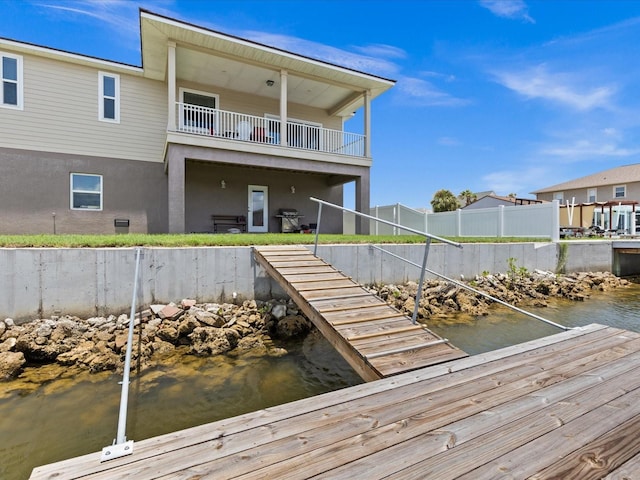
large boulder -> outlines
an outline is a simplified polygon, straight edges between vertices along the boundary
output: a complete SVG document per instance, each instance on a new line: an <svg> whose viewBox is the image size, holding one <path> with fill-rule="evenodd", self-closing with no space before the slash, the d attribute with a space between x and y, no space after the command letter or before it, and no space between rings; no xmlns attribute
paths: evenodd
<svg viewBox="0 0 640 480"><path fill-rule="evenodd" d="M23 352L2 352L0 355L0 381L15 378L20 372L26 361Z"/></svg>
<svg viewBox="0 0 640 480"><path fill-rule="evenodd" d="M311 330L312 326L311 322L301 315L289 315L279 320L276 325L276 333L279 338L287 339L305 335Z"/></svg>

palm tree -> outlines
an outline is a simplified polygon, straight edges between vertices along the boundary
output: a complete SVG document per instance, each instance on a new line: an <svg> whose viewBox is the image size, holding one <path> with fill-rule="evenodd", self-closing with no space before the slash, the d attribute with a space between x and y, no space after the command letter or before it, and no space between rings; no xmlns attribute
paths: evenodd
<svg viewBox="0 0 640 480"><path fill-rule="evenodd" d="M465 202L465 206L466 206L472 203L477 200L477 195L468 189L466 189L459 194L458 198Z"/></svg>
<svg viewBox="0 0 640 480"><path fill-rule="evenodd" d="M450 191L445 189L441 189L435 193L433 198L430 202L434 212L440 212L455 211L459 206L458 200L454 194Z"/></svg>

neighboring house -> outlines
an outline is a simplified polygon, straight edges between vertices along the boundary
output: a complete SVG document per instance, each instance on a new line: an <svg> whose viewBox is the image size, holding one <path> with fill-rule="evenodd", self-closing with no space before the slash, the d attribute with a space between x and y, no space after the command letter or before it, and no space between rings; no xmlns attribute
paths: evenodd
<svg viewBox="0 0 640 480"><path fill-rule="evenodd" d="M573 216L573 222L563 222L561 218L561 224L584 226L597 225L605 229L621 230L630 233L635 232L635 226L640 224L640 218L637 218L636 206L640 200L640 164L632 164L614 168L548 187L532 192L538 199L547 201L558 200L561 205L569 206L568 210L572 209L571 204L579 208ZM561 216L566 217L567 213L561 212Z"/></svg>
<svg viewBox="0 0 640 480"><path fill-rule="evenodd" d="M477 194L478 198L477 200L466 206L461 208L466 210L475 209L488 208L500 206L530 205L533 204L542 203L541 200L495 195L492 191L491 193Z"/></svg>
<svg viewBox="0 0 640 480"><path fill-rule="evenodd" d="M344 183L355 182L355 208L368 213L370 203L371 131L371 100L392 87L395 82L140 10L142 68L0 38L0 233L112 233L116 231L145 232L213 232L212 214L245 217L248 232L278 232L281 228L280 210L297 211L305 224L317 222L317 204L308 199L312 196L342 205ZM342 232L342 212L322 209L323 232ZM343 123L362 107L364 111L361 133L344 132ZM368 222L357 222L356 231L367 233Z"/></svg>

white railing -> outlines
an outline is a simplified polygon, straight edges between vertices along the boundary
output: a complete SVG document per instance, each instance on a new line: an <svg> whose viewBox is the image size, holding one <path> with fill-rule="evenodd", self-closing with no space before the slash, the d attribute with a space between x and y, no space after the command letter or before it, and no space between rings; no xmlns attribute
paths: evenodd
<svg viewBox="0 0 640 480"><path fill-rule="evenodd" d="M279 120L227 111L183 103L177 103L178 126L177 131L185 133L218 137L250 142L281 145L280 124ZM364 156L364 135L323 128L298 122L287 121L287 145L287 147L360 157Z"/></svg>

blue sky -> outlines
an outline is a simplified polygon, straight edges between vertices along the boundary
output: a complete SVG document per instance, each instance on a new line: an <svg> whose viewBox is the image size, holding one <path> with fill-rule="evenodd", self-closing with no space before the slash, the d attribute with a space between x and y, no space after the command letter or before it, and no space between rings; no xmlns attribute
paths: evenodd
<svg viewBox="0 0 640 480"><path fill-rule="evenodd" d="M396 86L373 102L371 205L400 203L413 207L428 207L435 191L445 188L457 194L466 189L527 197L534 190L620 165L640 162L640 1L524 1L520 0L440 1L398 0L197 1L175 0L141 1L115 0L1 0L3 13L0 17L0 36L136 65L140 65L138 7L299 53L397 80ZM362 120L357 116L346 127L360 132Z"/></svg>

